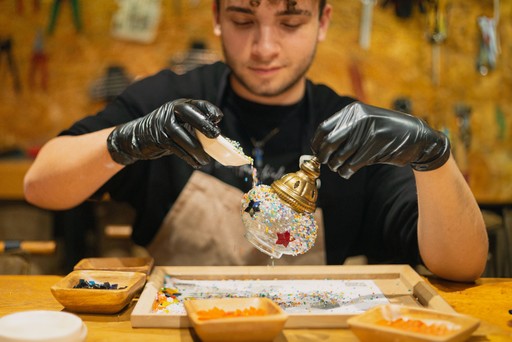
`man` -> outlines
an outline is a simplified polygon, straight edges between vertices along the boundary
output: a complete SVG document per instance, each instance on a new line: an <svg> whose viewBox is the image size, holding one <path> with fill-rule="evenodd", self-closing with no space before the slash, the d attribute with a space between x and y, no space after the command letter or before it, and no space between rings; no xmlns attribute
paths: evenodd
<svg viewBox="0 0 512 342"><path fill-rule="evenodd" d="M439 277L459 281L471 281L479 277L485 267L488 245L484 223L476 202L450 154L449 140L415 117L366 105L336 94L327 87L306 81L305 75L314 57L317 44L325 38L333 9L323 0L221 0L214 3L215 33L221 38L226 64L220 63L199 68L181 76L165 70L133 85L97 115L83 119L44 146L25 178L25 191L28 202L50 209L66 209L106 192L114 199L128 202L138 211L132 238L137 243L146 246L159 264L261 264L261 254L244 241L240 213L240 196L251 188L250 167L227 168L210 159L196 139L194 128L211 138L221 134L239 142L246 152L254 152L261 181L267 184L287 173L297 171L299 156L314 152L325 166L321 171L317 214L325 235L317 243L326 247L321 262L338 265L351 255L366 255L371 262L422 264Z"/></svg>

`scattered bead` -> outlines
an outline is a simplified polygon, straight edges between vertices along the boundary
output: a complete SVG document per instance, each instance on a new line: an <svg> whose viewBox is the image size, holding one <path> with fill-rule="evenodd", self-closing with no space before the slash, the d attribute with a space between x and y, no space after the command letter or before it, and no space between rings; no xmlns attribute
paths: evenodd
<svg viewBox="0 0 512 342"><path fill-rule="evenodd" d="M127 288L127 286L119 287L118 288L118 284L111 284L108 282L100 283L96 282L93 280L88 281L84 279L79 279L79 280L78 284L74 285L73 288L82 289L99 289L114 290L118 290Z"/></svg>
<svg viewBox="0 0 512 342"><path fill-rule="evenodd" d="M242 309L238 309L233 311L226 311L217 307L213 307L212 309L206 310L201 310L197 311L198 319L201 320L207 320L223 318L241 317L256 316L263 316L267 314L266 310L262 308L256 308L252 306L251 307Z"/></svg>

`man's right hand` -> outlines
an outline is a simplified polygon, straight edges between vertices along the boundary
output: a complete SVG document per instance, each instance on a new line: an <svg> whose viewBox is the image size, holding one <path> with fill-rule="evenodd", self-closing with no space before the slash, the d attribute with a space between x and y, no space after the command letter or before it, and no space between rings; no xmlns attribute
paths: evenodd
<svg viewBox="0 0 512 342"><path fill-rule="evenodd" d="M210 138L215 138L221 133L217 123L222 119L223 115L219 108L204 100L179 99L165 104L145 116L116 127L109 136L107 140L107 146L112 159L119 164L128 165L138 160L144 160L155 159L167 155L174 154L186 161L190 165L196 168L208 163L210 159L195 136L194 128Z"/></svg>

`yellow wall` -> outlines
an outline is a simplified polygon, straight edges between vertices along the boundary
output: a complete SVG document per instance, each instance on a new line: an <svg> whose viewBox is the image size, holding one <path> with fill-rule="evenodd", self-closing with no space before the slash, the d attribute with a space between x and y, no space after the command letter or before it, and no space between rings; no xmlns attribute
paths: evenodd
<svg viewBox="0 0 512 342"><path fill-rule="evenodd" d="M381 0L375 8L370 49L364 50L358 44L359 22L361 11L361 0L331 0L334 7L333 20L327 40L319 46L316 62L310 72L311 79L330 85L342 94L354 94L349 71L351 65L356 64L363 79L363 86L367 102L390 108L395 97L406 96L412 100L413 113L426 119L436 128L449 130L461 168L467 170L470 183L477 197L492 199L512 199L511 119L512 105L511 95L512 1L501 1L501 18L499 28L501 48L497 69L483 77L475 69L479 35L476 19L480 15L493 16L493 0L447 0L448 39L441 47L441 77L438 85L433 83L431 75L432 46L427 39L427 17L415 7L412 17L408 19L396 18L392 4L383 9ZM80 34L75 31L71 14L71 0L62 2L54 34L45 36L45 48L50 60L50 75L48 91L37 88L30 89L27 80L33 41L38 28L46 29L52 0L41 0L41 8L37 11L32 6L33 0L18 0L25 5L23 13L19 13L16 8L17 1L0 1L0 36L13 36L15 58L22 82L22 93L14 93L11 76L7 70L5 56L0 59L0 150L15 146L28 147L41 144L82 116L96 112L103 105L90 100L88 92L92 82L102 76L108 64L122 64L132 75L145 76L167 66L174 53L185 51L191 39L198 38L207 40L210 47L220 53L217 38L213 36L210 12L211 2L203 0L163 0L162 17L156 41L148 45L115 39L109 34L111 19L117 8L116 0L89 0L80 2L84 28ZM462 157L457 139L458 128L453 106L461 101L472 107L472 123L473 139L467 161ZM504 113L506 125L505 135L500 139L496 116L497 107Z"/></svg>

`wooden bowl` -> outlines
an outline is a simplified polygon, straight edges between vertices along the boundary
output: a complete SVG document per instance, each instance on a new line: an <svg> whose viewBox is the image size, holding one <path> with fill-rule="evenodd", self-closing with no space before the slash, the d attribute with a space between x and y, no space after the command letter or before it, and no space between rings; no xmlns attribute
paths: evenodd
<svg viewBox="0 0 512 342"><path fill-rule="evenodd" d="M85 313L116 313L122 310L144 286L146 279L146 274L139 272L131 272L84 270L79 270L70 273L51 287L51 291L54 297L69 311ZM98 283L104 283L117 284L120 289L102 289L74 288L79 282L81 278L87 281L93 280Z"/></svg>
<svg viewBox="0 0 512 342"><path fill-rule="evenodd" d="M388 304L375 307L362 314L349 318L347 322L352 330L361 341L367 341L422 342L426 341L445 342L465 341L478 327L481 322L476 318L461 314L441 312L427 309L410 307L394 304ZM410 322L404 324L409 326L414 323L430 325L437 324L447 329L445 333L437 335L420 328L415 331L408 329L400 328L388 323L395 322L400 319Z"/></svg>
<svg viewBox="0 0 512 342"><path fill-rule="evenodd" d="M109 257L107 258L86 258L81 260L74 266L74 270L101 270L114 271L137 272L142 272L149 276L154 263L154 259L150 257L145 258L143 257Z"/></svg>
<svg viewBox="0 0 512 342"><path fill-rule="evenodd" d="M288 318L288 316L276 303L267 298L254 297L252 298L229 298L215 299L185 300L184 305L189 319L198 336L205 342L216 341L272 341L282 330ZM199 319L198 311L216 308L221 309L227 312L248 309L252 307L259 309L264 309L266 314L262 316L249 316L222 318L203 320Z"/></svg>

